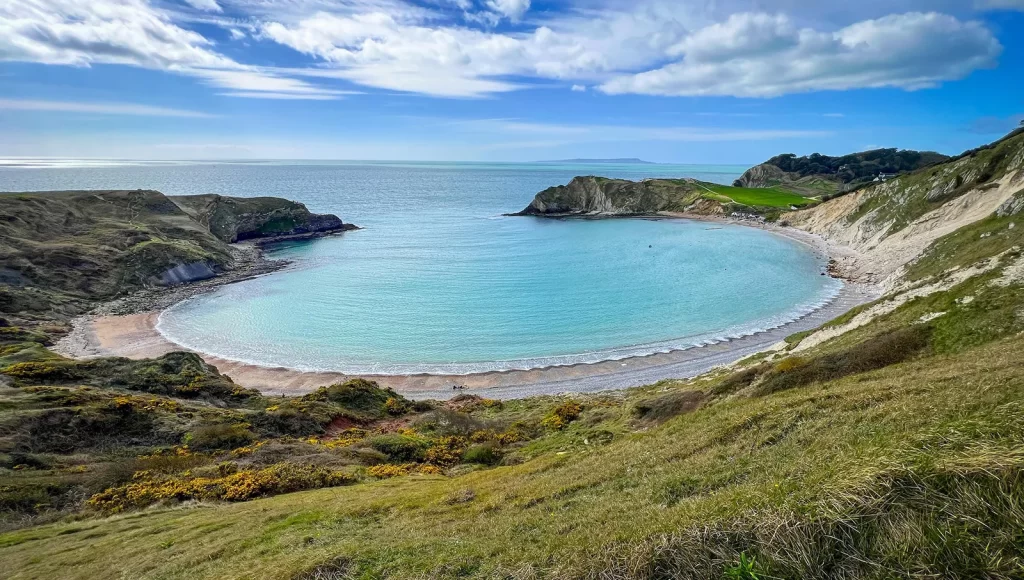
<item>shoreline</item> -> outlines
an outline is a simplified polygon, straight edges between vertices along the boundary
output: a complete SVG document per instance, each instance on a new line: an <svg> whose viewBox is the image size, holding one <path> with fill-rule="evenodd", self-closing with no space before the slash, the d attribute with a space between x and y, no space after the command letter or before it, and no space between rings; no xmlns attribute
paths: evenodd
<svg viewBox="0 0 1024 580"><path fill-rule="evenodd" d="M62 355L80 359L107 356L149 358L185 349L198 354L240 385L272 395L301 395L322 386L357 377L373 380L412 398L448 398L456 394L471 393L494 398L513 398L569 392L580 393L622 389L674 378L689 378L769 349L789 335L814 328L879 295L876 284L847 279L835 298L809 313L774 328L710 344L626 358L524 369L487 371L467 374L350 374L326 371L305 371L283 367L271 367L231 360L188 349L168 340L155 328L162 311L174 304L224 285L285 269L291 262L266 259L259 246L264 244L238 244L236 248L241 265L225 275L184 286L149 290L99 306L93 313L73 320L73 330L52 349ZM730 217L664 213L646 216L628 216L638 219L685 219L758 228L805 245L820 258L829 260L829 270L842 272L841 263L856 259L855 253L802 230ZM454 384L466 385L466 390L452 390Z"/></svg>

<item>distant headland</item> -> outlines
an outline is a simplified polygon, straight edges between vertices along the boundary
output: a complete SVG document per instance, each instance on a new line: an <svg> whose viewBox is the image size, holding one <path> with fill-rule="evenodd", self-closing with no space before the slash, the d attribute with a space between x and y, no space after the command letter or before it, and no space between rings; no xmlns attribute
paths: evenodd
<svg viewBox="0 0 1024 580"><path fill-rule="evenodd" d="M539 161L536 163L569 163L592 164L656 164L656 163L636 158L612 158L602 159L580 158L572 159L550 160Z"/></svg>

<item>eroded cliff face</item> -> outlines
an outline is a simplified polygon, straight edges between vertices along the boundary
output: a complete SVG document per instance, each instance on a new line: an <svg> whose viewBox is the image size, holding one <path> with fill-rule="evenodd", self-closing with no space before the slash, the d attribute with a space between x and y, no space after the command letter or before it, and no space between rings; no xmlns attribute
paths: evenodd
<svg viewBox="0 0 1024 580"><path fill-rule="evenodd" d="M781 218L793 226L822 236L834 243L849 247L861 254L860 259L847 264L843 275L882 283L887 288L898 282L905 267L919 257L936 240L977 221L996 214L1010 215L1024 208L1021 198L1024 187L1024 134L1019 134L955 160L907 174L880 184L862 189L811 208L785 214Z"/></svg>
<svg viewBox="0 0 1024 580"><path fill-rule="evenodd" d="M695 181L683 179L651 179L638 182L589 176L575 178L567 185L548 188L537 195L528 207L515 215L565 216L580 215L650 215L662 212L685 212L700 199L702 191Z"/></svg>
<svg viewBox="0 0 1024 580"><path fill-rule="evenodd" d="M797 176L791 176L778 167L767 163L763 163L755 166L745 171L739 179L735 181L734 185L739 187L754 188L768 188L776 186L789 181L794 181Z"/></svg>
<svg viewBox="0 0 1024 580"><path fill-rule="evenodd" d="M354 228L332 214L313 214L301 203L273 197L239 198L208 194L206 195L176 196L169 198L198 222L207 226L212 234L221 240L230 243L253 239L283 237L334 232Z"/></svg>

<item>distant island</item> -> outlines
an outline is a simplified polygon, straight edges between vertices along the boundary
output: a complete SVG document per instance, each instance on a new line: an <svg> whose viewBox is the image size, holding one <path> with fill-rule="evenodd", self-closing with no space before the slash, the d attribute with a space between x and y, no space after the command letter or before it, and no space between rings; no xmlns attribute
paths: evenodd
<svg viewBox="0 0 1024 580"><path fill-rule="evenodd" d="M575 159L569 159L553 160L539 161L536 163L570 163L593 164L657 164L637 158L620 158L598 159L577 158Z"/></svg>

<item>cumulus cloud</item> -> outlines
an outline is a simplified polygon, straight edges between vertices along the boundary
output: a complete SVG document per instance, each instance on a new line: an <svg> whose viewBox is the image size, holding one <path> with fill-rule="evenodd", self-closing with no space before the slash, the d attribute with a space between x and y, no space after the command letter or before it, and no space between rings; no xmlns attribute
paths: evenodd
<svg viewBox="0 0 1024 580"><path fill-rule="evenodd" d="M938 13L909 12L853 22L840 28L800 26L784 13L732 12L725 16L706 9L707 3L657 0L588 2L565 11L531 11L530 0L436 0L426 3L403 0L230 0L231 16L174 12L154 0L8 0L0 5L0 59L75 66L118 63L192 76L226 94L249 97L329 99L345 93L323 87L336 79L363 86L442 97L485 97L547 82L580 87L592 86L611 94L771 96L810 91L887 87L914 90L965 77L976 69L994 66L1003 47L983 24ZM255 42L276 43L306 56L305 62L277 68L241 63L219 52L215 44L187 25L199 23L223 27L234 40L246 35ZM222 8L217 0L182 0L209 13ZM790 1L766 0L763 5L780 7ZM497 28L494 18L519 22ZM1019 0L978 0L989 3L1013 4ZM864 4L880 8L881 1L864 0ZM714 6L736 4L725 0Z"/></svg>
<svg viewBox="0 0 1024 580"><path fill-rule="evenodd" d="M222 12L222 9L216 0L185 0L185 2L196 9L211 12Z"/></svg>
<svg viewBox="0 0 1024 580"><path fill-rule="evenodd" d="M799 92L889 87L911 90L932 87L943 81L962 78L975 70L994 66L1003 47L981 23L961 21L951 16L933 13L908 13L859 22L833 32L798 29L786 17L751 14L732 15L727 22L698 30L673 48L682 60L645 72L617 76L601 85L601 89L610 94L632 93L679 96L726 95L744 97L770 97Z"/></svg>
<svg viewBox="0 0 1024 580"><path fill-rule="evenodd" d="M584 85L575 84L571 86L571 90L574 92L585 92L587 89L585 85Z"/></svg>
<svg viewBox="0 0 1024 580"><path fill-rule="evenodd" d="M301 81L263 73L254 67L241 64L215 51L212 42L196 32L184 28L173 22L168 14L141 0L11 0L0 5L0 60L33 62L51 65L90 66L94 64L115 64L162 70L199 77L219 88L322 96L330 93Z"/></svg>
<svg viewBox="0 0 1024 580"><path fill-rule="evenodd" d="M519 20L529 9L531 4L530 0L487 0L487 6L492 10L513 20Z"/></svg>

